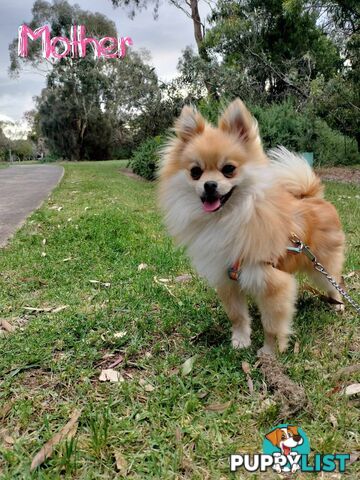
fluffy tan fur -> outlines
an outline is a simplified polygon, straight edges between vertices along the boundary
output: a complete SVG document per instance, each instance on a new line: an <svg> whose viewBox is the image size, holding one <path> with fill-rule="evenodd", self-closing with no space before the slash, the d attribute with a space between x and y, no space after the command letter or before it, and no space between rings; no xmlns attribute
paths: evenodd
<svg viewBox="0 0 360 480"><path fill-rule="evenodd" d="M340 281L344 255L344 236L336 210L333 205L324 200L321 182L304 160L281 147L266 155L263 150L257 123L241 101L238 99L231 103L219 120L218 127L208 125L198 111L186 106L175 124L175 135L164 149L162 165L159 174L159 200L170 233L178 243L185 246L195 267L217 290L233 326L232 341L234 347L238 348L250 346L251 322L246 303L246 293L254 296L260 309L265 335L264 351L273 353L277 342L280 351L286 350L296 303L296 282L293 273L304 270L332 298L340 300L338 293L317 273L305 255L290 255L287 251L292 231L308 245L335 278ZM201 198L204 194L205 182L216 182L219 198L228 200L216 211L204 211ZM227 270L237 259L241 259L241 273L238 284L227 277ZM202 170L200 178L193 179L190 172L195 167ZM224 175L224 165L235 167L232 175Z"/></svg>

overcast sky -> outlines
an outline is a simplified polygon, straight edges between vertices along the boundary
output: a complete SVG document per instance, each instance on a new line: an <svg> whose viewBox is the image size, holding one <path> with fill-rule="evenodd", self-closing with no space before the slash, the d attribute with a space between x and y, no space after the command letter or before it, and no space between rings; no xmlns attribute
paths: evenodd
<svg viewBox="0 0 360 480"><path fill-rule="evenodd" d="M145 48L150 51L152 58L151 62L155 67L160 78L166 80L175 76L177 63L183 49L188 45L194 45L192 21L185 14L168 4L166 0L162 0L158 20L154 21L151 9L142 12L136 16L134 20L129 19L125 11L121 9L113 9L111 0L68 0L70 4L78 4L83 9L104 14L115 21L119 36L130 36L133 40L135 49ZM0 119L20 120L25 112L33 107L33 96L39 94L45 83L44 77L34 72L21 72L19 79L11 79L8 74L9 62L8 45L17 35L19 25L31 21L31 10L34 0L0 0L0 40L1 44L0 55ZM205 1L200 4L202 18L210 11Z"/></svg>

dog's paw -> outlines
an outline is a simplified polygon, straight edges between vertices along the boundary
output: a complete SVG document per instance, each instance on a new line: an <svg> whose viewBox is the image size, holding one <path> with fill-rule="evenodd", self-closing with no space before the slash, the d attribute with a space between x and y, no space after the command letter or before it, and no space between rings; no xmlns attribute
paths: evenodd
<svg viewBox="0 0 360 480"><path fill-rule="evenodd" d="M333 310L338 313L342 314L345 310L345 306L342 302L341 304L334 304L333 306Z"/></svg>
<svg viewBox="0 0 360 480"><path fill-rule="evenodd" d="M273 356L275 355L275 351L273 347L270 345L265 344L264 346L260 348L257 352L257 356L259 356L259 357L263 354L271 355Z"/></svg>
<svg viewBox="0 0 360 480"><path fill-rule="evenodd" d="M232 347L235 349L241 349L249 347L251 345L251 341L250 336L241 335L237 334L234 334L233 333L231 343L232 341Z"/></svg>

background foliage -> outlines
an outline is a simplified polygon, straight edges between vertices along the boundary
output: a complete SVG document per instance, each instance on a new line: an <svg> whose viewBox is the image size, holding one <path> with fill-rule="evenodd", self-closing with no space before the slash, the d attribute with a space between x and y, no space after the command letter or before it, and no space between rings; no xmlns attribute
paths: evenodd
<svg viewBox="0 0 360 480"><path fill-rule="evenodd" d="M184 104L190 102L197 106L210 121L215 121L223 106L237 96L242 98L258 119L266 148L280 144L297 151L314 151L316 164L351 164L359 162L360 62L360 36L359 31L360 3L354 0L222 0L211 2L212 10L206 21L200 15L200 0L167 0L174 8L174 15L187 15L193 24L196 50L185 46L178 64L178 76L170 82L163 82L158 78L148 53L130 50L125 60L113 59L104 61L93 59L89 52L85 59L66 58L48 65L47 84L36 100L36 109L26 115L33 128L28 139L33 143L35 151L70 160L122 158L132 157L131 164L136 171L147 178L151 178L156 154L157 136L166 134ZM32 9L33 19L29 25L34 29L37 24L49 23L54 35L69 35L70 24L85 24L90 36L116 35L114 22L103 15L86 11L63 0L50 2L36 0ZM149 21L154 21L161 12L161 1L112 0L114 7L123 8L132 18L144 7L149 10ZM19 75L25 61L17 56L17 47L16 40L10 45L11 74ZM39 42L32 42L28 60L36 69L43 66ZM0 135L0 158L5 158L8 147Z"/></svg>

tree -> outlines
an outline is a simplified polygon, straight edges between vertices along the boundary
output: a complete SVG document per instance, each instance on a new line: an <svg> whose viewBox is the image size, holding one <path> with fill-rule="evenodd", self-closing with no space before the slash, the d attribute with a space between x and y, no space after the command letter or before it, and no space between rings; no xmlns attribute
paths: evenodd
<svg viewBox="0 0 360 480"><path fill-rule="evenodd" d="M287 11L282 0L261 0L223 1L218 3L211 20L213 27L207 33L205 43L208 51L221 56L223 67L232 70L240 70L250 83L257 83L257 89L267 93L268 101L279 100L290 93L304 99L308 98L311 81L320 73L330 79L340 64L340 56L335 44L327 37L317 25L315 15L302 9L301 4Z"/></svg>
<svg viewBox="0 0 360 480"><path fill-rule="evenodd" d="M123 142L130 143L132 139L129 134L131 121L147 109L146 105L154 102L159 95L158 80L153 68L146 63L143 56L134 52L123 59L94 59L92 55L88 55L84 58L75 58L67 57L51 63L47 76L47 86L36 99L37 113L33 118L33 134L39 138L44 137L46 145L52 153L72 160L87 159L106 159ZM116 34L114 23L99 13L92 13L81 10L78 6L71 6L64 0L51 3L36 0L33 9L33 19L30 24L34 29L36 24L50 22L53 34L69 36L71 24L85 24L89 36L102 37ZM35 68L40 68L44 62L41 56L40 42L32 42L28 60ZM11 67L15 73L20 73L23 62L13 55ZM12 56L14 46L13 42L10 46Z"/></svg>
<svg viewBox="0 0 360 480"><path fill-rule="evenodd" d="M204 43L205 31L205 25L201 18L199 8L200 0L168 0L168 3L174 6L183 12L188 17L192 20L194 32L194 36L198 51L200 57L205 64L210 64L211 60ZM114 6L126 8L130 9L130 16L134 17L137 11L146 8L150 5L152 5L154 10L154 18L157 18L160 4L160 0L111 0ZM203 75L203 81L209 95L213 97L217 98L217 94L216 89L214 89L209 75Z"/></svg>
<svg viewBox="0 0 360 480"><path fill-rule="evenodd" d="M6 137L4 133L0 121L0 161L5 161L7 152L10 142L10 140Z"/></svg>

